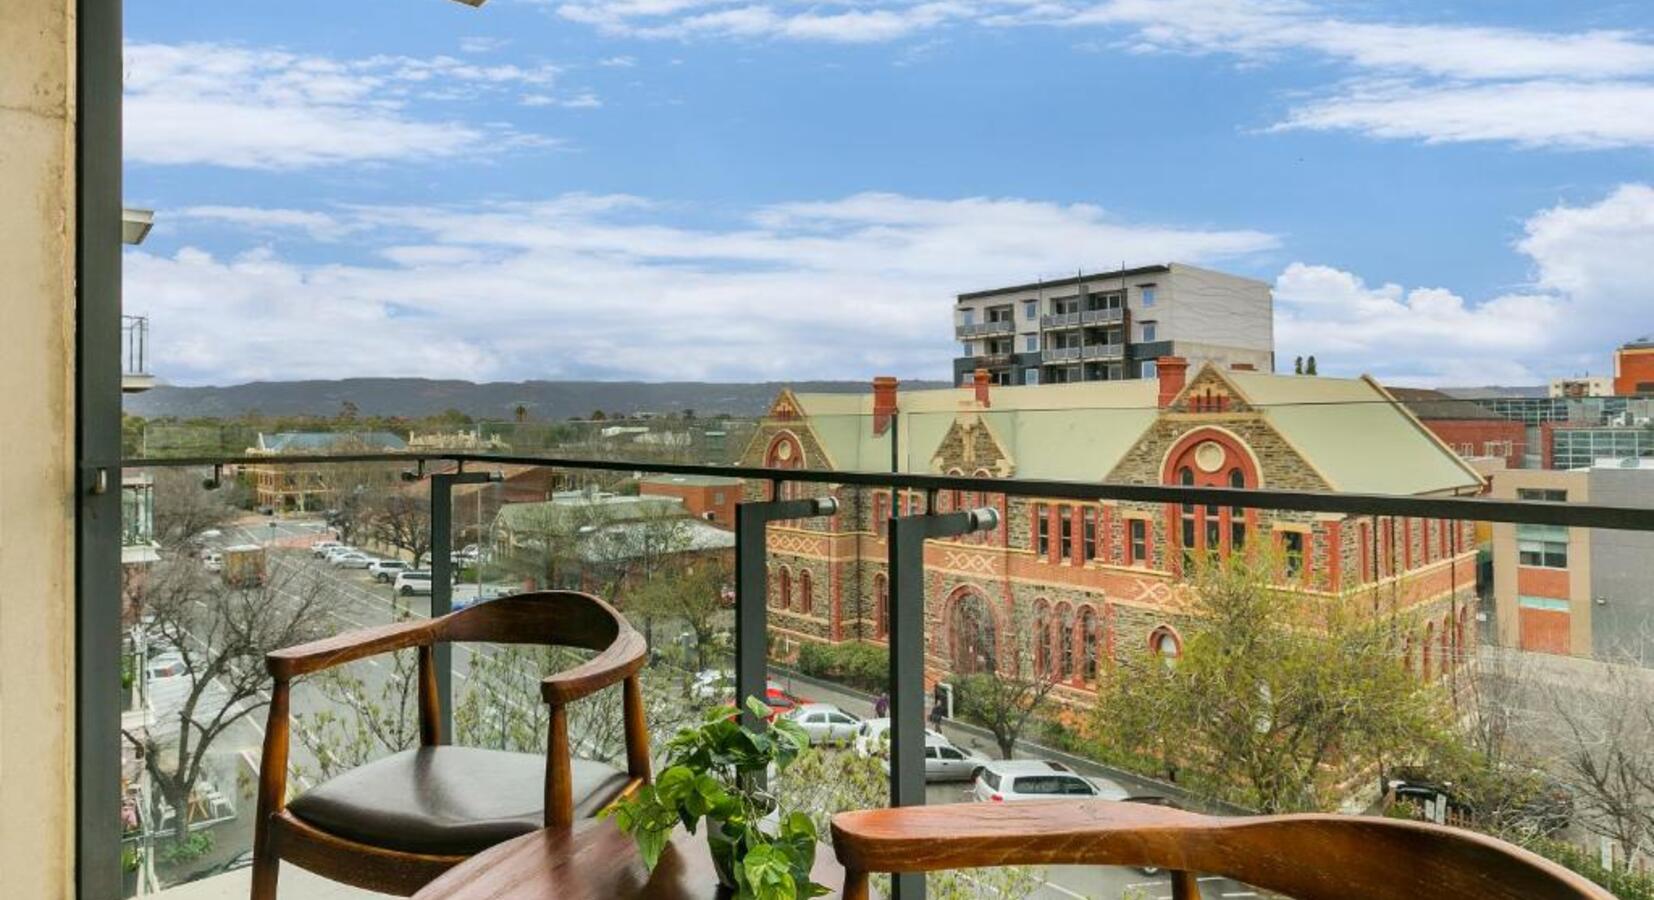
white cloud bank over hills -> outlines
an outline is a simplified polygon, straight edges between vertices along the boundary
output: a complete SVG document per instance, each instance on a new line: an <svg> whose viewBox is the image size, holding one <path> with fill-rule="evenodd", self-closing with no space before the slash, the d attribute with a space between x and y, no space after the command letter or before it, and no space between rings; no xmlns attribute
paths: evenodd
<svg viewBox="0 0 1654 900"><path fill-rule="evenodd" d="M226 259L188 248L164 257L140 249L127 252L128 305L152 316L153 357L163 377L179 383L390 375L483 379L588 378L748 380L868 377L878 373L943 378L957 349L951 335L951 296L956 292L1126 262L1178 260L1244 270L1281 253L1281 238L1259 231L1121 222L1097 207L985 198L938 200L891 194L859 194L837 200L763 206L730 228L691 228L667 224L675 211L636 197L571 195L535 202L435 208L401 206L305 211L212 207L181 211L180 231L241 229L250 248ZM1553 374L1603 366L1611 346L1653 326L1654 186L1624 185L1594 204L1557 206L1531 215L1515 248L1533 262L1532 282L1497 297L1470 300L1444 287L1402 287L1314 263L1292 262L1275 279L1279 358L1315 353L1326 374L1370 373L1401 384L1535 383ZM279 249L289 242L346 240L373 249L379 262L306 264Z"/></svg>

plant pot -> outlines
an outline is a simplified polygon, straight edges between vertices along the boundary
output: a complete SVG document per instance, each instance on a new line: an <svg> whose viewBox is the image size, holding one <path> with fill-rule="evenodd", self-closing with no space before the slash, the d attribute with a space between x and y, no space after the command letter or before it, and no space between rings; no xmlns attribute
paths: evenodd
<svg viewBox="0 0 1654 900"><path fill-rule="evenodd" d="M735 836L725 832L724 821L708 819L706 823L706 835L709 848L720 885L733 890L738 886L735 878L734 871L737 864L736 854L738 849Z"/></svg>

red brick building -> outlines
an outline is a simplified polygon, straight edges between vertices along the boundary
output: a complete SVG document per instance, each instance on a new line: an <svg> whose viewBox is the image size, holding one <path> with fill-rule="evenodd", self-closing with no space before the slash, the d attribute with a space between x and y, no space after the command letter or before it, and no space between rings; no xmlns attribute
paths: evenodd
<svg viewBox="0 0 1654 900"><path fill-rule="evenodd" d="M1654 395L1654 338L1645 337L1618 347L1614 355L1614 382L1613 391L1616 396Z"/></svg>
<svg viewBox="0 0 1654 900"><path fill-rule="evenodd" d="M1400 401L1433 433L1464 459L1502 458L1507 468L1522 468L1526 446L1526 428L1522 422L1506 418L1487 408L1472 402L1456 398L1436 390L1394 387L1386 389Z"/></svg>
<svg viewBox="0 0 1654 900"><path fill-rule="evenodd" d="M1033 628L1039 636L1035 665L1057 674L1070 700L1084 700L1107 659L1136 646L1178 654L1186 568L1195 554L1225 555L1252 547L1272 547L1285 562L1280 578L1306 592L1404 611L1416 628L1408 649L1414 665L1435 673L1473 639L1474 550L1471 523L1205 506L1009 498L992 490L992 479L1008 477L1426 495L1479 493L1483 479L1373 380L1288 376L1205 367L1189 378L1186 362L1165 357L1155 379L1020 387L988 386L900 393L894 379L877 379L872 395L781 393L747 449L742 464L785 468L890 471L893 440L901 472L981 476L983 490L942 494L941 509L993 505L1003 517L996 531L926 545L927 677L1008 663L1007 628ZM835 493L842 505L837 517L771 526L770 620L785 649L804 641L885 640L888 627L887 519L893 511L922 511L922 495L841 486L797 485L797 492Z"/></svg>
<svg viewBox="0 0 1654 900"><path fill-rule="evenodd" d="M742 498L742 479L708 476L664 475L647 478L639 482L639 494L646 496L665 496L680 499L691 516L727 529L734 529L735 506Z"/></svg>

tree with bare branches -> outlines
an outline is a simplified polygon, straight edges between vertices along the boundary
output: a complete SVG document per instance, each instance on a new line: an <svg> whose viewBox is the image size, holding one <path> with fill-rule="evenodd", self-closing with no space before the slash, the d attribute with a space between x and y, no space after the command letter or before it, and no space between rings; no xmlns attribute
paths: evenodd
<svg viewBox="0 0 1654 900"><path fill-rule="evenodd" d="M219 527L236 516L246 490L235 482L226 480L216 489L210 489L204 485L211 471L170 468L161 468L152 472L154 496L153 537L163 548L172 549L183 547L209 530Z"/></svg>
<svg viewBox="0 0 1654 900"><path fill-rule="evenodd" d="M1593 834L1614 841L1620 852L1615 861L1616 868L1628 868L1632 861L1654 849L1654 673L1634 666L1594 663L1587 683L1555 685L1551 698L1563 744L1559 773L1573 792L1578 822Z"/></svg>
<svg viewBox="0 0 1654 900"><path fill-rule="evenodd" d="M176 812L176 838L181 842L187 835L189 802L201 776L209 749L230 727L267 705L269 679L263 660L269 651L306 641L322 634L322 583L308 575L273 576L260 586L232 587L185 558L175 558L156 565L150 578L143 609L149 642L158 650L153 659L173 664L179 671L167 680L178 687L163 698L151 697L157 708L156 726L142 731L128 730L123 734L138 752L159 793Z"/></svg>
<svg viewBox="0 0 1654 900"><path fill-rule="evenodd" d="M973 595L961 599L954 628L955 655L970 655L970 661L956 660L956 667L962 666L968 672L956 681L957 714L991 731L1003 758L1011 759L1017 742L1029 722L1045 706L1058 681L1054 666L1037 666L1038 650L1042 637L1033 605L1021 600L1012 605L1009 628L1000 634L984 599Z"/></svg>

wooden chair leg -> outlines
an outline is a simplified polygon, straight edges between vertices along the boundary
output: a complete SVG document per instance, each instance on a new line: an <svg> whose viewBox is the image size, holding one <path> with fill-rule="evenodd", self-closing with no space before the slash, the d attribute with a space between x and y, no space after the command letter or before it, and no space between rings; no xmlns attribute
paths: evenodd
<svg viewBox="0 0 1654 900"><path fill-rule="evenodd" d="M1171 874L1172 893L1174 900L1201 900L1201 896L1196 875L1192 872L1175 870Z"/></svg>
<svg viewBox="0 0 1654 900"><path fill-rule="evenodd" d="M276 900L280 862L280 858L266 848L255 847L251 878L250 900Z"/></svg>
<svg viewBox="0 0 1654 900"><path fill-rule="evenodd" d="M280 861L276 845L274 815L285 807L286 773L288 753L288 723L289 683L279 678L273 686L261 758L254 838L254 856L250 894L251 900L275 900Z"/></svg>

